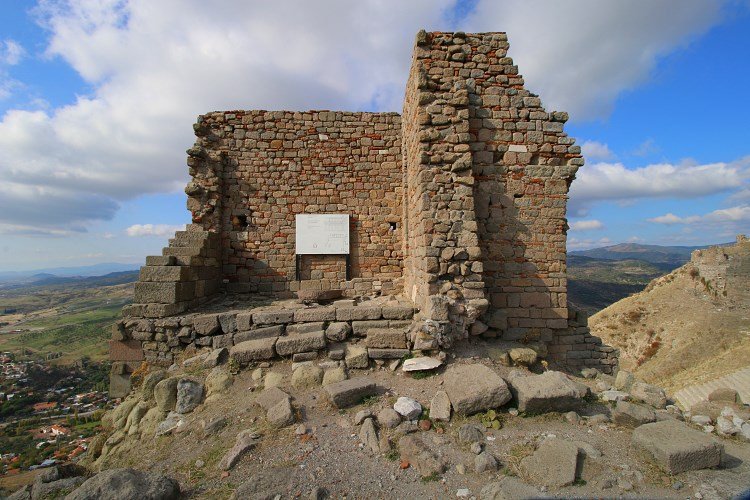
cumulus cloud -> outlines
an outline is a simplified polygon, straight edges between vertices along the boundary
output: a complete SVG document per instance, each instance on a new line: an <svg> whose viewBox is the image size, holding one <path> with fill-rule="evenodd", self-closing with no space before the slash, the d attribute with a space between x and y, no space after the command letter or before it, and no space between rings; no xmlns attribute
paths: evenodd
<svg viewBox="0 0 750 500"><path fill-rule="evenodd" d="M112 219L120 203L143 194L179 191L188 179L183 152L193 141L191 125L198 114L217 109L343 109L400 110L414 36L418 29L450 29L445 19L455 14L456 0L361 0L355 3L342 0L256 2L185 0L42 0L35 13L49 34L46 56L65 60L86 82L91 90L68 105L53 109L8 111L0 120L0 177L5 181L4 192L17 200L33 199L36 207L0 200L0 222L70 230L95 221ZM513 53L534 90L540 91L551 108L568 109L578 118L604 117L618 93L645 80L658 57L684 44L719 20L721 3L708 0L677 0L624 2L595 0L560 2L479 0L469 18L458 23L461 30L509 31ZM19 61L23 52L4 43L5 60ZM0 77L0 98L13 90Z"/></svg>
<svg viewBox="0 0 750 500"><path fill-rule="evenodd" d="M589 161L606 160L611 160L614 156L613 152L609 149L608 145L600 142L588 140L584 142L581 147L583 156Z"/></svg>
<svg viewBox="0 0 750 500"><path fill-rule="evenodd" d="M504 30L508 32L511 45L510 54L518 64L530 88L540 94L548 108L568 111L577 119L606 117L610 113L617 95L646 81L660 57L688 43L706 31L721 19L723 2L712 0L632 0L625 2L613 0L575 0L557 1L535 0L480 0L468 23L471 30L484 31Z"/></svg>
<svg viewBox="0 0 750 500"><path fill-rule="evenodd" d="M50 33L46 56L64 59L93 89L69 105L47 111L11 110L0 121L0 177L6 182L4 189L18 198L31 189L55 195L35 197L37 216L34 220L26 205L0 201L0 222L15 223L21 219L45 228L51 221L46 214L54 212L60 227L110 219L120 202L148 193L180 191L188 178L184 152L194 140L191 126L198 114L217 109L372 109L400 110L414 36L420 28L437 28L455 0L418 0L409 2L369 0L353 3L342 0L253 2L185 0L102 0L98 1L44 0L35 11L39 21ZM0 95L11 92L0 84ZM76 199L80 206L64 208Z"/></svg>
<svg viewBox="0 0 750 500"><path fill-rule="evenodd" d="M571 213L577 214L584 213L592 203L602 201L613 201L626 202L646 198L693 198L744 189L750 178L750 158L745 158L729 163L722 162L700 165L679 165L664 163L629 169L623 163L599 163L584 167L578 172L577 177L571 188L570 199Z"/></svg>
<svg viewBox="0 0 750 500"><path fill-rule="evenodd" d="M574 221L569 224L572 231L584 231L599 230L604 228L604 224L598 220L593 219L591 220L586 220Z"/></svg>
<svg viewBox="0 0 750 500"><path fill-rule="evenodd" d="M724 209L719 209L703 215L694 215L682 217L676 215L672 213L668 213L664 215L648 219L648 221L659 224L669 225L716 224L750 222L750 205L736 206Z"/></svg>
<svg viewBox="0 0 750 500"><path fill-rule="evenodd" d="M133 237L155 236L162 237L171 237L177 231L185 230L185 225L148 224L136 224L128 227L125 231L128 236Z"/></svg>

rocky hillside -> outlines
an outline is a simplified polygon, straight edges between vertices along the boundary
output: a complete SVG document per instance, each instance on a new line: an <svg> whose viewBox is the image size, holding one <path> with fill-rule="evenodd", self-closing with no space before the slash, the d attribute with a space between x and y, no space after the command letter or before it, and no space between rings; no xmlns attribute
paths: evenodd
<svg viewBox="0 0 750 500"><path fill-rule="evenodd" d="M750 365L750 261L750 242L741 238L736 245L694 251L690 262L670 273L651 282L645 290L611 305L590 318L589 324L593 334L602 338L604 342L620 349L620 366L631 370L644 380L662 385L670 392L686 386L708 381Z"/></svg>
<svg viewBox="0 0 750 500"><path fill-rule="evenodd" d="M363 369L348 369L330 358L239 367L224 350L206 350L166 370L142 368L135 391L103 419L106 427L75 468L59 467L43 474L12 498L63 497L72 499L273 498L460 498L499 499L565 497L727 498L742 494L750 476L750 414L734 401L721 402L719 414L686 415L671 404L665 392L622 371L616 379L589 368L576 377L548 369L529 348L516 347L507 352L491 341L474 340L460 344L449 357L397 360Z"/></svg>

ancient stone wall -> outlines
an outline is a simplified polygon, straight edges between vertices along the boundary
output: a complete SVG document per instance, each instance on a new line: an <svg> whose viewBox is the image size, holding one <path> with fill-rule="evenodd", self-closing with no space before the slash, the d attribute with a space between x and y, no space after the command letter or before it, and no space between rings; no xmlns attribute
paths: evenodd
<svg viewBox="0 0 750 500"><path fill-rule="evenodd" d="M195 165L194 178L187 190L194 222L221 234L223 276L232 292L273 292L296 291L299 285L324 289L343 288L351 295L379 291L393 293L402 274L401 207L401 118L395 113L229 111L210 113L200 117L195 127L198 139L190 153ZM295 278L295 215L301 213L345 213L351 216L351 281L346 281L345 256L303 256L300 283ZM215 176L213 165L220 165L221 173Z"/></svg>
<svg viewBox="0 0 750 500"><path fill-rule="evenodd" d="M736 245L720 247L713 247L694 251L691 256L691 262L699 272L699 278L707 290L717 296L725 297L730 300L745 303L750 302L750 241L743 235L738 235Z"/></svg>
<svg viewBox="0 0 750 500"><path fill-rule="evenodd" d="M582 160L579 147L562 132L568 114L543 110L540 99L523 88L523 81L511 59L507 57L508 41L504 34L422 33L418 34L404 105L404 147L407 248L405 272L406 290L429 318L436 319L431 309L442 298L450 304L454 335L465 336L468 325L483 312L482 320L471 328L472 333L518 340L527 338L550 340L554 329L567 329L567 304L565 262L566 221L565 210L568 188Z"/></svg>

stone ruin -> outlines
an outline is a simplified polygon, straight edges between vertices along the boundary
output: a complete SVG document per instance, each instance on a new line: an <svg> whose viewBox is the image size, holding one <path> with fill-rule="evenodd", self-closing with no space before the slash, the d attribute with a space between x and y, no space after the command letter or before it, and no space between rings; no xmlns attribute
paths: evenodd
<svg viewBox="0 0 750 500"><path fill-rule="evenodd" d="M115 325L111 347L113 396L129 389L128 375L142 363L169 365L186 349L226 348L240 365L290 355L296 360L325 355L352 368L366 368L372 360L400 358L412 352L432 353L448 349L460 339L478 336L502 346L527 346L556 364L574 369L594 367L611 374L617 363L617 352L589 334L586 316L568 305L566 274L566 203L570 186L583 162L580 147L562 131L569 114L544 110L539 97L526 90L517 66L507 55L508 39L505 33L418 32L401 114L328 111L221 111L199 116L193 128L198 139L187 152L191 179L185 190L193 223L177 233L160 256L148 257L135 286L134 303L123 310L123 318ZM347 254L298 254L295 223L297 214L343 214L349 216Z"/></svg>

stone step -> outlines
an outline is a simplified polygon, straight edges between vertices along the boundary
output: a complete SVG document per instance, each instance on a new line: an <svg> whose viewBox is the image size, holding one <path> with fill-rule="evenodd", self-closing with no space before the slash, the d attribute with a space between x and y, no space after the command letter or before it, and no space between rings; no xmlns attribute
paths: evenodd
<svg viewBox="0 0 750 500"><path fill-rule="evenodd" d="M709 394L714 390L720 388L729 388L737 391L742 401L746 403L750 403L750 366L722 377L702 384L698 384L681 389L674 394L675 398L684 409L688 410L693 406L699 403L707 401Z"/></svg>

